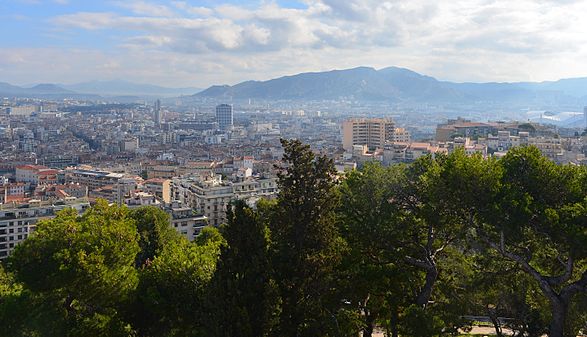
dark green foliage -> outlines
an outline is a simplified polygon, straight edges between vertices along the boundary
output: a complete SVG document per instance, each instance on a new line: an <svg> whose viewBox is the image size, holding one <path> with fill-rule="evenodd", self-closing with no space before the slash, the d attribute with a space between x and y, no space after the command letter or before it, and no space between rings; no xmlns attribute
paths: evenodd
<svg viewBox="0 0 587 337"><path fill-rule="evenodd" d="M269 322L272 306L268 256L268 233L266 227L255 211L246 206L245 201L235 201L232 207L228 211L228 223L220 228L227 245L222 247L215 274L212 282L210 304L212 311L212 318L209 323L214 336L227 336L258 337L265 336L270 326Z"/></svg>
<svg viewBox="0 0 587 337"><path fill-rule="evenodd" d="M130 211L129 216L135 220L138 233L139 233L139 243L140 251L137 255L135 263L137 267L141 267L145 263L152 261L155 256L162 252L163 248L169 244L180 239L180 236L175 229L170 226L170 222L169 215L159 208L149 206L147 207L141 207Z"/></svg>
<svg viewBox="0 0 587 337"><path fill-rule="evenodd" d="M88 211L80 218L71 210L63 211L54 219L39 223L34 234L18 246L9 260L9 269L14 272L16 281L22 284L28 304L33 310L27 320L25 329L30 329L47 336L80 336L129 335L131 331L127 324L122 322L120 316L121 304L128 299L138 282L138 276L134 266L135 257L139 250L136 231L133 222L128 218L126 208L110 207L104 202L99 202L96 206Z"/></svg>
<svg viewBox="0 0 587 337"><path fill-rule="evenodd" d="M141 271L141 280L138 289L138 303L136 307L141 312L135 325L141 336L208 336L204 329L207 314L205 306L205 299L207 287L214 273L217 259L220 251L220 243L216 241L211 241L203 245L195 245L184 239L167 245L157 257Z"/></svg>
<svg viewBox="0 0 587 337"><path fill-rule="evenodd" d="M587 191L585 181L586 167L556 165L541 155L538 149L531 147L512 149L504 158L497 163L503 170L503 174L500 178L500 190L485 212L477 212L476 231L476 238L485 244L491 253L496 253L504 260L514 264L515 268L529 276L549 303L551 321L548 335L555 337L575 336L577 332L572 321L569 317L576 295L587 292L587 270L584 266L587 262Z"/></svg>
<svg viewBox="0 0 587 337"><path fill-rule="evenodd" d="M281 336L317 336L326 335L328 330L337 324L336 316L327 303L331 290L333 272L340 259L339 247L341 243L335 225L335 209L338 202L335 187L335 172L333 162L324 156L315 156L309 147L296 140L281 140L285 151L283 160L284 164L279 175L279 184L280 190L277 203L273 210L270 225L272 244L271 250L273 267L281 301L281 308L277 333Z"/></svg>

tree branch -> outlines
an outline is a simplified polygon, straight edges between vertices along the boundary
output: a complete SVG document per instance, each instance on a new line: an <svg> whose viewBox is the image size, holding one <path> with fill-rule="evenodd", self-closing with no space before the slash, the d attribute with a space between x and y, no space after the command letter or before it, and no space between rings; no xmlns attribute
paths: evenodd
<svg viewBox="0 0 587 337"><path fill-rule="evenodd" d="M564 283L570 280L571 279L574 267L574 260L571 254L568 259L565 265L565 271L562 275L549 277L545 277L545 278L550 285L554 287L555 286L559 286Z"/></svg>
<svg viewBox="0 0 587 337"><path fill-rule="evenodd" d="M500 242L498 243L493 242L487 237L479 233L479 235L482 241L505 257L519 264L523 270L535 279L546 296L551 300L558 299L558 294L554 290L551 285L544 276L539 273L536 269L532 267L526 259L518 255L513 253L506 250L505 245L505 237L503 231L500 234ZM587 284L587 275L585 275L586 281Z"/></svg>
<svg viewBox="0 0 587 337"><path fill-rule="evenodd" d="M561 291L561 297L566 300L568 301L574 295L580 292L587 292L587 270L585 271L584 271L580 279L572 283L566 287Z"/></svg>
<svg viewBox="0 0 587 337"><path fill-rule="evenodd" d="M433 266L429 263L425 261L411 257L406 255L405 257L404 255L404 261L409 264L413 266L421 268L427 270L432 268Z"/></svg>

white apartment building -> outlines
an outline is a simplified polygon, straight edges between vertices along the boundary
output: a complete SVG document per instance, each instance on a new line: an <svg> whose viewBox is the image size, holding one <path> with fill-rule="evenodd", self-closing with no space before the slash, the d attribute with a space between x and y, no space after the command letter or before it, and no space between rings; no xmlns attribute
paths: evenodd
<svg viewBox="0 0 587 337"><path fill-rule="evenodd" d="M259 198L272 198L276 196L277 192L277 178L248 178L240 182L223 182L220 175L215 175L204 178L199 176L186 178L174 178L172 185L172 197L185 205L194 209L197 213L202 214L207 217L210 225L218 226L226 222L226 210L231 201L238 199L245 200L253 206Z"/></svg>
<svg viewBox="0 0 587 337"><path fill-rule="evenodd" d="M119 173L114 173L106 171L95 170L91 169L68 169L65 171L66 181L68 183L77 183L81 185L88 186L89 189L92 190L109 185L115 185L126 175Z"/></svg>
<svg viewBox="0 0 587 337"><path fill-rule="evenodd" d="M503 153L514 147L530 145L535 146L547 157L552 160L557 161L561 159L564 156L565 152L562 139L554 137L530 137L528 132L519 132L517 136L511 135L509 131L498 131L497 136L489 135L486 140L479 139L479 143L486 144L489 150L494 152Z"/></svg>
<svg viewBox="0 0 587 337"><path fill-rule="evenodd" d="M182 206L179 202L174 202L164 209L170 216L170 225L181 235L185 237L190 241L194 241L197 235L199 235L203 228L208 225L208 218L205 216L194 211L192 208Z"/></svg>
<svg viewBox="0 0 587 337"><path fill-rule="evenodd" d="M74 198L72 197L56 202L42 202L38 200L31 200L25 204L8 204L0 205L0 259L5 259L13 251L15 246L27 238L35 229L38 221L55 217L58 211L68 208L72 208L77 210L80 215L91 206L87 200Z"/></svg>

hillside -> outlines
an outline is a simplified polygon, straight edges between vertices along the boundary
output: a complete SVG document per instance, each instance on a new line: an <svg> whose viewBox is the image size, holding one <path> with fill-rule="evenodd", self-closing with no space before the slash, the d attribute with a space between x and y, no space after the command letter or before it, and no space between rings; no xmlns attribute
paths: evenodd
<svg viewBox="0 0 587 337"><path fill-rule="evenodd" d="M367 67L359 67L350 69L303 73L264 81L246 81L232 86L226 85L215 85L193 96L198 98L236 99L301 100L332 100L345 99L375 101L408 102L444 102L459 103L504 102L527 104L536 103L577 103L587 97L587 78L578 78L536 83L528 82L506 83L459 83L439 80L404 68L390 67L378 70Z"/></svg>

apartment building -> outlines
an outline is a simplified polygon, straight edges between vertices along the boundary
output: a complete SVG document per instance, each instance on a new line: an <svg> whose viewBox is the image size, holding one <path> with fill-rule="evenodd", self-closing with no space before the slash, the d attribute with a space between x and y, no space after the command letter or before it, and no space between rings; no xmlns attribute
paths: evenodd
<svg viewBox="0 0 587 337"><path fill-rule="evenodd" d="M17 182L22 182L34 186L42 184L53 184L57 183L59 171L45 166L39 165L22 165L15 168L15 177Z"/></svg>
<svg viewBox="0 0 587 337"><path fill-rule="evenodd" d="M176 229L179 234L185 237L190 241L194 241L197 235L199 235L203 228L208 225L208 219L204 214L199 214L189 207L185 207L176 201L163 208L170 216L170 224L172 228Z"/></svg>
<svg viewBox="0 0 587 337"><path fill-rule="evenodd" d="M85 199L79 199L71 197L55 202L43 202L39 200L31 200L26 203L19 204L13 203L0 205L0 260L6 258L14 249L14 247L28 237L35 229L38 221L55 217L58 212L63 209L72 208L77 210L80 215L91 206Z"/></svg>
<svg viewBox="0 0 587 337"><path fill-rule="evenodd" d="M276 196L277 192L277 178L256 178L250 177L242 181L238 182L223 181L220 175L205 176L207 177L197 176L182 178L174 178L172 184L172 197L176 200L181 202L185 205L194 209L198 214L202 214L207 217L210 225L218 226L226 222L226 211L231 201L238 199L247 201L250 205L254 205L261 198L272 198Z"/></svg>
<svg viewBox="0 0 587 337"><path fill-rule="evenodd" d="M537 147L542 153L542 154L550 159L559 162L564 156L565 152L563 144L563 139L559 137L531 137L529 132L518 132L518 135L513 135L508 131L498 131L496 136L494 135L490 135L485 139L480 139L479 144L486 144L490 152L495 153L505 153L510 149L517 146L526 146L531 145Z"/></svg>
<svg viewBox="0 0 587 337"><path fill-rule="evenodd" d="M170 179L154 178L153 179L149 179L143 182L143 186L146 191L156 196L160 200L166 203L171 203L171 188L170 190L171 181Z"/></svg>
<svg viewBox="0 0 587 337"><path fill-rule="evenodd" d="M25 198L26 187L25 183L19 182L21 183L7 183L0 186L0 204L2 204L18 200L21 200Z"/></svg>
<svg viewBox="0 0 587 337"><path fill-rule="evenodd" d="M343 141L343 148L348 151L352 150L354 145L366 145L370 150L381 149L384 147L386 142L393 142L394 138L395 124L391 118L352 118L344 121L342 125Z"/></svg>
<svg viewBox="0 0 587 337"><path fill-rule="evenodd" d="M412 162L423 156L430 155L435 156L439 154L444 154L448 153L448 149L437 144L417 142L411 142L409 143L395 143L387 144L383 152L383 163L387 165L400 162Z"/></svg>
<svg viewBox="0 0 587 337"><path fill-rule="evenodd" d="M90 169L75 168L73 169L67 169L65 172L65 179L67 183L75 183L86 186L91 190L93 190L109 185L115 185L126 175L119 173L114 173L105 171Z"/></svg>

